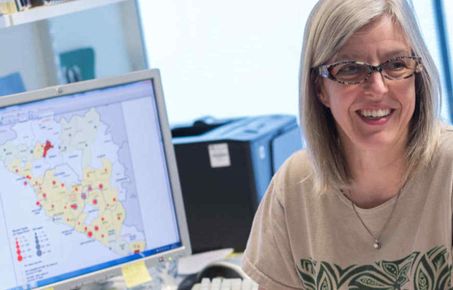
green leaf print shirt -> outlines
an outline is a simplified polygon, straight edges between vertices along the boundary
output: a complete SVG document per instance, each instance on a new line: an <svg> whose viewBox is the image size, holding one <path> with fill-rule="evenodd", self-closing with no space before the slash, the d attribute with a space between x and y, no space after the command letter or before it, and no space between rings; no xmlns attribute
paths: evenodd
<svg viewBox="0 0 453 290"><path fill-rule="evenodd" d="M247 274L266 290L313 289L335 290L340 289L368 289L391 290L395 289L436 290L451 289L452 275L452 227L453 145L453 128L443 129L439 145L430 165L417 171L410 178L401 193L393 215L381 235L382 248L377 250L373 246L373 239L360 222L354 212L350 201L339 191L334 190L320 194L312 192L312 170L305 151L301 151L292 156L274 177L258 209L243 260L243 267ZM372 232L379 232L389 215L396 200L396 197L372 209L357 209L360 216Z"/></svg>

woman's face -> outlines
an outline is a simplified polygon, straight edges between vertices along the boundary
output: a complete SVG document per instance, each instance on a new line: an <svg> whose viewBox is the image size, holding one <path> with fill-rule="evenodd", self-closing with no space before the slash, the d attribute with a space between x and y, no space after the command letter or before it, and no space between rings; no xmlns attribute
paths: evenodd
<svg viewBox="0 0 453 290"><path fill-rule="evenodd" d="M384 79L380 73L374 72L365 82L353 85L345 85L329 79L322 79L320 86L320 92L319 96L323 104L329 108L335 120L340 137L344 145L351 149L367 150L391 148L401 148L406 145L409 123L413 115L415 106L415 76L406 79L396 80ZM393 57L411 55L411 49L401 29L388 16L384 16L353 34L353 35L339 52L329 63L345 60L352 60L365 62L374 65L378 65Z"/></svg>

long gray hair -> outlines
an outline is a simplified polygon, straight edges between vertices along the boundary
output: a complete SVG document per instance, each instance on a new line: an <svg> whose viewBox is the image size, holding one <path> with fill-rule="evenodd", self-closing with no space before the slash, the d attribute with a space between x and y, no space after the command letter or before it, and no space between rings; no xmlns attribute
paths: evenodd
<svg viewBox="0 0 453 290"><path fill-rule="evenodd" d="M390 16L401 28L411 46L413 53L421 57L423 66L422 72L416 75L415 83L416 87L416 102L414 114L411 119L406 154L408 165L407 176L419 167L428 164L436 147L439 131L437 115L440 98L440 85L438 73L433 60L424 42L412 9L406 0L320 0L311 12L305 28L300 70L300 118L308 151L314 166L314 178L315 186L318 191L324 191L331 187L339 188L348 186L352 180L351 172L348 166L338 134L334 119L329 109L322 104L317 95L316 82L318 81L312 72L312 68L324 64L338 52L354 32L384 15Z"/></svg>

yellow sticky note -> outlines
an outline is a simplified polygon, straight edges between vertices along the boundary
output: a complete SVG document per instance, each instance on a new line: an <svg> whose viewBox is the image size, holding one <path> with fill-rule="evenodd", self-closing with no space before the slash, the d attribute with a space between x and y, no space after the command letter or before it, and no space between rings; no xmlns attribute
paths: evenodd
<svg viewBox="0 0 453 290"><path fill-rule="evenodd" d="M131 288L150 281L152 279L146 266L144 262L145 261L139 261L122 267L122 272L127 288Z"/></svg>

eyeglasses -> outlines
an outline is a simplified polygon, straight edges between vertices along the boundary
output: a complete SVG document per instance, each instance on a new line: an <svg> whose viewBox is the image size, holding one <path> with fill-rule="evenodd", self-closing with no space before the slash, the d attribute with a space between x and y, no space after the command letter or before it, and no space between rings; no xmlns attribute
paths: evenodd
<svg viewBox="0 0 453 290"><path fill-rule="evenodd" d="M343 61L332 64L315 67L314 69L321 77L330 79L338 82L342 84L349 85L362 83L369 79L369 78L373 72L380 72L386 79L393 80L397 80L406 79L421 71L422 69L421 58L414 56L398 56L390 59L376 66L374 66L364 62L354 61Z"/></svg>

